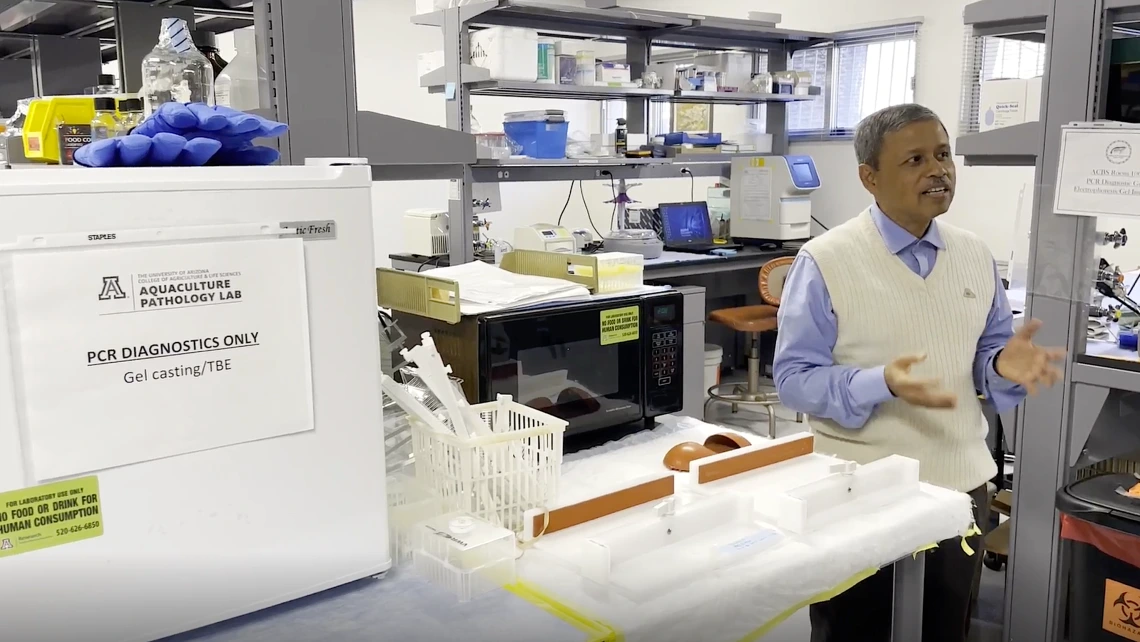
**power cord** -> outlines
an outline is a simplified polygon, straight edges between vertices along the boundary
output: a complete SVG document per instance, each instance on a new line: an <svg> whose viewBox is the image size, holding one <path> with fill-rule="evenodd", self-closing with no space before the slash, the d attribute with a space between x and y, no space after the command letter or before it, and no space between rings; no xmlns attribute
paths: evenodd
<svg viewBox="0 0 1140 642"><path fill-rule="evenodd" d="M572 180L570 185L570 189L566 200L557 221L557 225L561 226L562 221L563 217L566 212L573 193L574 187L576 181Z"/></svg>
<svg viewBox="0 0 1140 642"><path fill-rule="evenodd" d="M422 272L425 266L434 263L438 266L438 262L443 258L443 255L437 255L426 260L421 263L420 264L416 271L418 273Z"/></svg>
<svg viewBox="0 0 1140 642"><path fill-rule="evenodd" d="M691 191L690 202L695 202L695 176L690 169L686 168L681 168L681 175L688 174L691 180Z"/></svg>
<svg viewBox="0 0 1140 642"><path fill-rule="evenodd" d="M818 225L823 228L824 231L829 231L829 227L821 223L816 217L812 216L811 219L813 221Z"/></svg>
<svg viewBox="0 0 1140 642"><path fill-rule="evenodd" d="M616 213L618 209L618 198L615 179L611 171L605 170L600 173L609 176L611 181L611 188L613 195L614 207L611 216L611 222L610 229L613 230L615 226Z"/></svg>
<svg viewBox="0 0 1140 642"><path fill-rule="evenodd" d="M587 214L588 219L592 227L601 239L603 236L595 225L584 194L584 183L579 179L579 189L582 202Z"/></svg>

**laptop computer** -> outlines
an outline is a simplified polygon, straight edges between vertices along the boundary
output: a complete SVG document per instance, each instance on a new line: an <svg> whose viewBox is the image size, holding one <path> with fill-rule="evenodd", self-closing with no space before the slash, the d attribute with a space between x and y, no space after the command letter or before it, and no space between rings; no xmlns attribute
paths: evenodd
<svg viewBox="0 0 1140 642"><path fill-rule="evenodd" d="M718 249L739 249L743 246L737 244L714 244L708 206L706 202L660 204L659 208L666 250L694 253L706 253Z"/></svg>

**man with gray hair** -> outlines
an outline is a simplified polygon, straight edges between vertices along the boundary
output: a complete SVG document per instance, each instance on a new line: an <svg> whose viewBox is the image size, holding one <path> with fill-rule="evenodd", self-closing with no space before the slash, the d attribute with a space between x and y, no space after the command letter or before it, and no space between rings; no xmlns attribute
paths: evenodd
<svg viewBox="0 0 1140 642"><path fill-rule="evenodd" d="M886 108L867 117L857 127L854 145L861 182L875 202L856 217L808 242L795 260L783 289L774 376L782 403L811 417L817 451L864 464L895 453L919 460L922 481L971 494L979 526L989 517L981 512L989 503L985 485L998 471L985 442L987 430L978 395L1002 411L1017 406L1024 397L1061 379L1055 364L1064 351L1036 346L1032 340L1041 323L1029 320L1015 334L1012 314L991 252L978 236L935 219L948 211L955 192L955 165L947 131L937 115L921 105L906 104ZM957 541L945 543L927 557L923 616L924 642L965 642L968 631L973 588L980 571L980 537L968 541L979 554L967 555ZM811 607L812 642L888 642L891 629L892 572L888 568L833 599Z"/></svg>

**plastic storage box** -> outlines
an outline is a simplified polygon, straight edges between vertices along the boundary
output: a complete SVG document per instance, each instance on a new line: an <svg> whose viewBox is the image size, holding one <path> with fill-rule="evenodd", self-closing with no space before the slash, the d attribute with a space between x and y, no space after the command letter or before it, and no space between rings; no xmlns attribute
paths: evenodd
<svg viewBox="0 0 1140 642"><path fill-rule="evenodd" d="M455 594L462 603L477 596L515 582L516 539L513 532L489 524L464 513L452 513L426 520L413 528L413 562L415 570L424 577Z"/></svg>
<svg viewBox="0 0 1140 642"><path fill-rule="evenodd" d="M562 159L566 157L568 134L568 123L563 116L539 113L529 114L508 114L503 126L506 134L524 156L539 159Z"/></svg>
<svg viewBox="0 0 1140 642"><path fill-rule="evenodd" d="M1062 515L1061 536L1071 551L1070 582L1068 605L1068 639L1083 642L1103 642L1140 639L1140 500L1118 494L1117 488L1127 490L1140 481L1127 474L1108 474L1075 482L1057 492L1057 506Z"/></svg>
<svg viewBox="0 0 1140 642"><path fill-rule="evenodd" d="M716 146L722 144L722 134L717 133L699 134L680 132L675 132L664 135L665 145L681 145L690 144L696 146Z"/></svg>

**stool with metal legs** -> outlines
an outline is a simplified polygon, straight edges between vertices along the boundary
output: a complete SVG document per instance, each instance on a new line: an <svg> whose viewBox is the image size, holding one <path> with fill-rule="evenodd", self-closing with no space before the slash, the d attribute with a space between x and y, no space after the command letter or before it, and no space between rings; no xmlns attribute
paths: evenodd
<svg viewBox="0 0 1140 642"><path fill-rule="evenodd" d="M776 330L778 308L784 282L793 260L792 256L769 261L759 272L759 289L764 305L748 306L714 311L708 318L712 321L724 325L738 332L748 332L748 376L746 384L723 384L711 387L704 409L706 417L710 404L717 402L730 403L733 414L738 412L740 404L763 407L769 415L769 437L776 438L776 419L774 408L780 401L777 392L765 392L760 389L761 358L760 351L760 338L762 333ZM804 421L802 413L797 413L796 422Z"/></svg>

